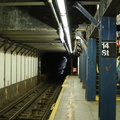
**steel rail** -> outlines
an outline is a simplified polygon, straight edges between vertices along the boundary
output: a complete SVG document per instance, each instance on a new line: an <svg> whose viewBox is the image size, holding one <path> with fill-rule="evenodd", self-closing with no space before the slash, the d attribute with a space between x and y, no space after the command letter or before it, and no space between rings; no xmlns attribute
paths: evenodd
<svg viewBox="0 0 120 120"><path fill-rule="evenodd" d="M19 109L19 111L18 111L13 115L9 118L9 120L13 120L14 119L22 112L35 101L40 95L44 94L44 93L49 87L50 86L45 86L41 89L43 90L39 92L36 96L31 99L29 99L31 100L27 102L24 106Z"/></svg>
<svg viewBox="0 0 120 120"><path fill-rule="evenodd" d="M42 86L44 85L42 84L39 85L33 89L31 90L23 96L21 97L16 101L8 106L1 110L0 111L0 117L4 114L6 113L15 106L27 97L31 94L35 92L37 90Z"/></svg>
<svg viewBox="0 0 120 120"><path fill-rule="evenodd" d="M59 85L55 91L53 97L49 102L51 104L48 104L47 108L48 108L42 117L41 120L47 120L49 116L51 111L50 112L51 107L55 102L59 94L61 89L61 85Z"/></svg>

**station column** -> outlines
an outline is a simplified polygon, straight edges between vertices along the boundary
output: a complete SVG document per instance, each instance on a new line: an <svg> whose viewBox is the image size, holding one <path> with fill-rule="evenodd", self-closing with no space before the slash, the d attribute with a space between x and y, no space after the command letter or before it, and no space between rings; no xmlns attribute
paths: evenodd
<svg viewBox="0 0 120 120"><path fill-rule="evenodd" d="M93 38L89 39L88 40L88 50L86 51L88 51L87 55L88 53L87 57L88 55L87 62L88 67L87 65L87 71L88 75L87 73L86 86L86 99L89 101L94 101L95 100L96 92L96 39L91 39Z"/></svg>
<svg viewBox="0 0 120 120"><path fill-rule="evenodd" d="M99 78L99 98L100 96L99 105L99 120L116 120L116 19L113 17L101 17L101 22L99 34L100 35L99 46L99 69L100 73Z"/></svg>

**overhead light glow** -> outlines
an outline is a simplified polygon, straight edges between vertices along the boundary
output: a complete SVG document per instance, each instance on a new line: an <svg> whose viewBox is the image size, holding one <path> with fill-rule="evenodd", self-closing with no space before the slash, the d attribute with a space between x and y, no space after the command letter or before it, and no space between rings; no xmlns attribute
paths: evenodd
<svg viewBox="0 0 120 120"><path fill-rule="evenodd" d="M62 15L66 14L65 1L63 0L56 0L59 8L60 14Z"/></svg>
<svg viewBox="0 0 120 120"><path fill-rule="evenodd" d="M65 43L63 30L60 24L59 26L59 33L60 39L63 44Z"/></svg>
<svg viewBox="0 0 120 120"><path fill-rule="evenodd" d="M69 28L68 27L64 27L64 29L65 33L70 35Z"/></svg>
<svg viewBox="0 0 120 120"><path fill-rule="evenodd" d="M61 15L61 19L63 24L63 27L68 27L68 23L66 13L65 15Z"/></svg>
<svg viewBox="0 0 120 120"><path fill-rule="evenodd" d="M76 39L82 39L80 37L76 35L76 37L75 35Z"/></svg>
<svg viewBox="0 0 120 120"><path fill-rule="evenodd" d="M99 4L97 4L97 11L99 8Z"/></svg>
<svg viewBox="0 0 120 120"><path fill-rule="evenodd" d="M65 2L64 0L56 0L57 2L60 13L61 18L63 26L67 40L68 45L70 53L72 53L72 48L71 41L69 28L68 23L67 17L66 13Z"/></svg>

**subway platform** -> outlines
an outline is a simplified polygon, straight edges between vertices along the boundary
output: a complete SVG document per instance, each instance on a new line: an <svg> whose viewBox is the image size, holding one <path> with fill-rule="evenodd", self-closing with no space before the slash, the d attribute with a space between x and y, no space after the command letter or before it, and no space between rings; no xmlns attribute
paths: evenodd
<svg viewBox="0 0 120 120"><path fill-rule="evenodd" d="M62 89L60 94L55 105L53 106L51 116L50 114L49 120L98 120L98 116L99 102L97 101L86 101L85 98L85 89L82 88L82 82L80 82L80 80L78 76L67 76L62 86ZM120 120L120 105L120 101L117 101L116 104L116 120Z"/></svg>

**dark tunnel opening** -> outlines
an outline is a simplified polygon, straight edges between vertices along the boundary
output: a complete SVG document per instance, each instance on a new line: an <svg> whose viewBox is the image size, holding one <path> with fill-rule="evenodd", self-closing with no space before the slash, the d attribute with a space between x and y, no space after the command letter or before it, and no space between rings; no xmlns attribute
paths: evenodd
<svg viewBox="0 0 120 120"><path fill-rule="evenodd" d="M48 80L53 81L56 79L62 79L60 78L64 79L66 76L71 74L71 70L70 55L69 57L68 53L45 53L41 58L41 64L42 62L41 66L42 64L41 69L41 73L45 75L46 80L44 81L50 81Z"/></svg>

